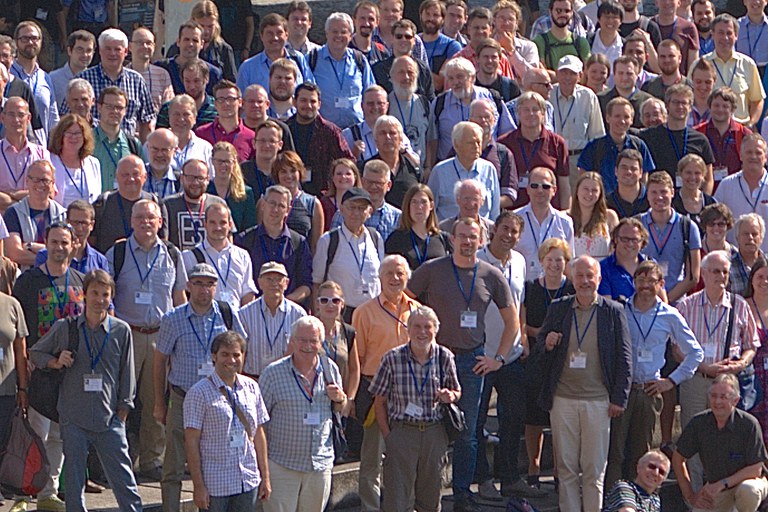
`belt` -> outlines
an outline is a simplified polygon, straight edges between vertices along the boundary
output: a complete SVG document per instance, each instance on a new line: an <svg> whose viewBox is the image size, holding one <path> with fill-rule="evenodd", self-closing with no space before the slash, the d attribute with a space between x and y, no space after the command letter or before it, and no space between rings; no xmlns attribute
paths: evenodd
<svg viewBox="0 0 768 512"><path fill-rule="evenodd" d="M183 398L186 396L186 391L184 391L181 387L174 385L170 385L170 387L172 390Z"/></svg>
<svg viewBox="0 0 768 512"><path fill-rule="evenodd" d="M420 432L424 432L426 429L431 428L435 426L441 425L440 420L423 420L419 421L405 420L396 420L392 422L406 427L417 428Z"/></svg>
<svg viewBox="0 0 768 512"><path fill-rule="evenodd" d="M576 150L569 150L568 154L570 155L568 156L572 156L581 154L583 151L583 149L578 149Z"/></svg>
<svg viewBox="0 0 768 512"><path fill-rule="evenodd" d="M447 347L450 351L456 355L462 355L469 354L473 352L481 346L482 345L478 345L476 346L468 349L451 347Z"/></svg>
<svg viewBox="0 0 768 512"><path fill-rule="evenodd" d="M648 381L646 382L633 382L631 385L631 389L634 389L644 391L648 385L653 383L656 381Z"/></svg>
<svg viewBox="0 0 768 512"><path fill-rule="evenodd" d="M131 330L136 331L142 334L153 334L159 331L160 327L159 326L149 327L130 325Z"/></svg>

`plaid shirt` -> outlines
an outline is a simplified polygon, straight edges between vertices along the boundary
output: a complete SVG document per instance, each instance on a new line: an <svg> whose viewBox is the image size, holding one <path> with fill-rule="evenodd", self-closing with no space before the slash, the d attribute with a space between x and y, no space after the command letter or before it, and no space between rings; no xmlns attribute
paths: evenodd
<svg viewBox="0 0 768 512"><path fill-rule="evenodd" d="M321 472L333 468L334 451L331 435L331 402L325 391L327 379L341 386L341 378L337 365L326 357L318 358L317 376L314 383L310 383L294 366L292 357L288 356L272 364L263 371L259 382L270 419L266 426L269 459L291 470L302 472ZM308 414L319 414L319 424L315 425L304 424L304 420ZM311 399L308 399L305 389L312 389Z"/></svg>
<svg viewBox="0 0 768 512"><path fill-rule="evenodd" d="M731 256L731 268L729 276L728 291L742 296L746 293L749 281L749 275L751 271L751 267L745 264L741 255L738 251L735 251ZM762 251L759 251L758 259L765 257Z"/></svg>
<svg viewBox="0 0 768 512"><path fill-rule="evenodd" d="M199 315L187 304L176 307L162 317L157 343L157 350L161 353L170 357L170 372L167 379L170 384L178 386L187 391L198 381L203 377L197 373L201 364L211 361L210 347L213 339L219 334L227 330L217 303L213 302L212 306L204 315ZM233 313L233 330L244 336L244 330L237 316Z"/></svg>
<svg viewBox="0 0 768 512"><path fill-rule="evenodd" d="M442 419L442 408L436 400L439 389L444 388L459 391L460 389L453 354L448 349L433 342L430 351L430 358L425 365L419 364L413 356L409 342L391 350L385 354L377 372L369 388L370 394L387 397L388 411L390 420L435 421ZM406 410L410 402L422 408L423 414L419 417L407 415ZM442 368L437 366L442 362Z"/></svg>
<svg viewBox="0 0 768 512"><path fill-rule="evenodd" d="M365 226L374 228L381 236L385 242L388 238L398 227L402 211L386 202L382 206L374 210L369 218L365 223ZM331 229L340 227L343 221L343 217L338 209L333 216Z"/></svg>
<svg viewBox="0 0 768 512"><path fill-rule="evenodd" d="M267 366L285 355L293 323L300 318L306 316L306 313L301 307L290 300L284 299L273 317L268 307L264 303L264 299L260 298L247 304L238 312L245 329L248 346L243 372L252 375L261 375Z"/></svg>
<svg viewBox="0 0 768 512"><path fill-rule="evenodd" d="M726 292L718 304L712 305L706 297L706 289L681 299L677 307L691 328L704 352L704 363L708 364L723 360L725 346L724 343L728 328L728 319L730 307L735 307L732 338L735 346L730 350L728 357L740 357L744 351L757 349L760 345L756 324L752 314L746 302L742 297Z"/></svg>
<svg viewBox="0 0 768 512"><path fill-rule="evenodd" d="M212 497L225 497L247 492L257 487L261 482L254 443L247 440L247 432L255 433L257 426L270 421L257 383L249 378L237 375L233 393L236 405L243 411L248 423L248 429L244 428L233 407L232 391L228 389L218 374L214 373L210 378L202 379L191 388L184 401L184 427L201 431L199 450L204 483ZM235 436L243 436L242 448L230 446L230 439ZM228 394L227 398L221 392L221 388L225 388Z"/></svg>
<svg viewBox="0 0 768 512"><path fill-rule="evenodd" d="M131 134L136 134L139 124L152 122L156 117L156 112L149 89L141 74L131 69L123 68L117 80L113 80L104 73L101 63L79 73L76 77L86 79L92 86L94 90L94 97L97 98L106 87L115 86L123 90L128 95L128 104L121 127ZM92 117L97 120L99 116L95 104L92 108ZM65 100L62 106L62 113L70 113L69 108Z"/></svg>

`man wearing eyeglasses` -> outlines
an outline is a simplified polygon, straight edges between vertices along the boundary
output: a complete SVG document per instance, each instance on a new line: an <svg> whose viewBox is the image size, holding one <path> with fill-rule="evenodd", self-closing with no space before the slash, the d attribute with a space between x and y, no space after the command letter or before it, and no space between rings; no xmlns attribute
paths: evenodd
<svg viewBox="0 0 768 512"><path fill-rule="evenodd" d="M662 408L662 394L691 378L704 357L702 349L685 320L675 308L662 301L660 297L664 289L664 278L660 264L650 260L639 264L634 272L635 294L624 303L632 345L632 384L627 405L622 415L611 420L611 437L605 481L605 488L610 488L617 479L633 480L636 475L637 460L651 448L655 426ZM661 370L665 363L665 351L669 338L684 356L681 363L666 377L661 377Z"/></svg>
<svg viewBox="0 0 768 512"><path fill-rule="evenodd" d="M220 80L213 88L213 93L217 114L216 119L212 122L199 126L195 131L196 135L214 145L218 142L228 142L234 145L237 151L239 161L244 162L252 157L255 132L246 126L240 117L240 110L242 106L242 100L240 92L235 84L227 80Z"/></svg>
<svg viewBox="0 0 768 512"><path fill-rule="evenodd" d="M19 265L22 269L26 269L34 265L37 252L44 248L46 228L56 221L64 220L66 211L64 207L54 201L51 197L55 182L53 165L48 161L35 159L28 167L25 178L25 189L29 191L27 196L7 209L3 217L9 234L5 247L7 256Z"/></svg>
<svg viewBox="0 0 768 512"><path fill-rule="evenodd" d="M526 261L527 275L538 276L542 270L538 254L539 247L547 238L561 238L566 241L573 250L573 242L574 238L572 221L568 214L563 211L555 209L552 205L552 200L557 192L557 187L554 174L550 169L543 167L536 167L529 174L527 185L528 196L530 200L529 204L514 211L525 220L525 227L514 249L522 254Z"/></svg>
<svg viewBox="0 0 768 512"><path fill-rule="evenodd" d="M271 261L263 264L260 268L258 278L258 285L263 294L260 298L244 306L238 313L245 330L247 339L247 349L243 373L258 379L265 368L286 355L291 329L295 321L306 315L306 311L296 303L286 298L285 293L290 280L285 266L281 263Z"/></svg>
<svg viewBox="0 0 768 512"><path fill-rule="evenodd" d="M178 33L177 43L179 50L179 54L170 58L159 61L155 64L167 70L170 76L173 88L175 94L181 94L186 92L186 90L181 71L187 63L198 58L203 48L203 29L197 22L190 20L180 25ZM222 70L218 67L208 62L203 61L209 71L209 78L206 93L215 95L213 87L222 80Z"/></svg>
<svg viewBox="0 0 768 512"><path fill-rule="evenodd" d="M226 204L224 200L215 195L206 193L209 180L209 168L206 162L195 159L189 159L182 167L180 176L182 191L166 199L163 203L167 209L169 222L168 229L168 240L181 250L191 249L204 240L205 230L203 226L205 210L213 204Z"/></svg>
<svg viewBox="0 0 768 512"><path fill-rule="evenodd" d="M143 189L154 194L160 199L164 199L179 192L180 187L178 174L173 165L175 155L178 149L178 139L172 131L166 128L159 128L152 132L148 138L146 145L148 150L149 160L146 165L147 177Z"/></svg>
<svg viewBox="0 0 768 512"><path fill-rule="evenodd" d="M393 31L395 42L392 48L392 55L372 65L372 72L377 83L389 93L393 91L391 75L391 71L394 60L399 57L412 55L416 36L416 26L411 20L401 19L393 24ZM435 96L432 75L427 65L420 60L414 59L418 69L416 78L417 88L416 93L424 96L431 101Z"/></svg>
<svg viewBox="0 0 768 512"><path fill-rule="evenodd" d="M694 417L684 429L678 441L678 446L673 455L672 462L679 487L686 502L694 507L694 511L707 510L721 512L733 510L754 511L768 495L768 482L763 474L768 455L763 441L761 427L754 416L735 408L739 400L740 390L738 378L730 374L720 374L710 383L707 396L710 409ZM691 457L700 458L707 474L707 484L700 488L695 487L689 476Z"/></svg>

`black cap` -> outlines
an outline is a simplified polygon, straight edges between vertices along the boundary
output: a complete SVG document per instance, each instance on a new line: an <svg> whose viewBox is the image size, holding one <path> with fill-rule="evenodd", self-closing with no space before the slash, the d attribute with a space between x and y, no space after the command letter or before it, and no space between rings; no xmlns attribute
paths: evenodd
<svg viewBox="0 0 768 512"><path fill-rule="evenodd" d="M343 204L350 200L364 200L372 205L372 200L369 193L365 189L357 187L353 187L348 190L344 194L342 198L342 204Z"/></svg>

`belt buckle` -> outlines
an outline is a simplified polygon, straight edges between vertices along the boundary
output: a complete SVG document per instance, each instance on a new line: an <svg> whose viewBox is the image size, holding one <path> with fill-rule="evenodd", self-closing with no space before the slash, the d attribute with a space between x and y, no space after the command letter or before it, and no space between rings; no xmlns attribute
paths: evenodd
<svg viewBox="0 0 768 512"><path fill-rule="evenodd" d="M423 421L418 424L418 428L420 432L425 432L426 430L426 422Z"/></svg>

